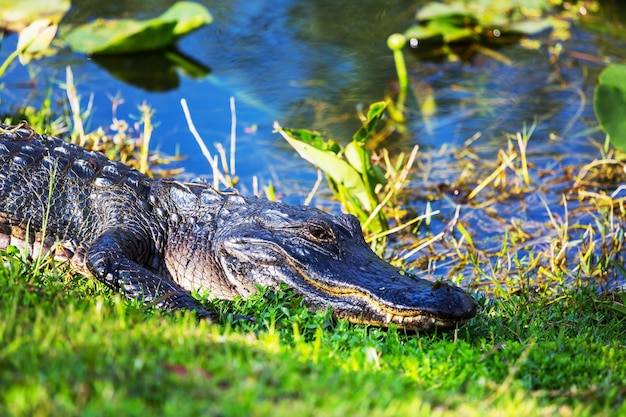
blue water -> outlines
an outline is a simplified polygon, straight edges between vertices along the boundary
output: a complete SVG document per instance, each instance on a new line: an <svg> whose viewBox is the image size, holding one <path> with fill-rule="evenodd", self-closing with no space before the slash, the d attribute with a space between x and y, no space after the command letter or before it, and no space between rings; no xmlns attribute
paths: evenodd
<svg viewBox="0 0 626 417"><path fill-rule="evenodd" d="M212 69L209 76L201 80L191 79L179 73L179 85L172 90L153 92L124 83L102 69L95 60L65 51L54 57L32 63L31 70L37 74L35 88L28 86L29 75L24 67L14 64L3 80L5 87L0 93L4 108L29 102L33 94L43 95L51 82L64 82L66 65L71 67L84 103L93 93L94 106L92 126L107 125L111 119L111 96L121 96L125 102L117 111L118 118L138 113L137 108L144 100L156 110L157 129L154 134L153 146L169 153L177 149L188 157L184 168L201 176L210 172L187 128L179 102L183 98L187 100L197 127L207 143L228 143L231 127L230 96L236 99L238 130L238 174L245 180L256 174L267 181L273 176L267 167L276 164L276 173L286 164L291 178L298 178L301 170L313 172L298 161L279 136L272 133L272 123L277 120L284 126L319 128L345 143L357 127L356 109L383 98L395 82L395 68L385 40L390 33L402 31L410 25L417 4L407 7L404 2L350 2L310 1L232 2L203 1L215 17L214 23L181 40L179 50ZM554 65L549 62L545 47L535 52L514 45L497 50L514 63L509 66L479 53L470 63L422 61L407 53L409 70L416 89L431 88L439 110L425 121L410 100L409 133L392 138L396 142L384 145L399 149L409 149L415 142L426 149L439 147L445 144L459 145L478 132L482 132L481 143L502 147L502 132L514 132L537 119L539 123L534 140L547 143L555 153L588 153L587 141L572 142L568 136L587 127L593 116L590 104L593 84L602 65L565 56ZM108 2L98 5L85 1L75 3L66 21L79 22L99 16L151 16L164 10L171 2L133 2L131 10L124 2ZM603 35L574 27L572 40L564 43L566 52L578 51L610 58ZM9 36L3 41L0 58L6 57L15 46L16 36ZM159 67L147 69L145 76L157 78L152 85L158 86ZM615 52L624 53L624 40L617 39L612 46ZM586 97L582 113L578 114L581 103L580 92ZM254 134L246 134L243 130L252 126L258 127ZM557 140L547 140L551 133Z"/></svg>
<svg viewBox="0 0 626 417"><path fill-rule="evenodd" d="M94 102L92 126L107 125L111 120L111 97L121 96L125 102L116 110L119 118L138 114L137 107L144 101L155 109L158 127L153 136L153 147L172 153L177 150L187 156L184 166L186 170L198 175L208 175L210 169L188 130L179 102L183 97L187 101L197 128L211 149L215 141L228 145L231 127L230 97L235 97L238 133L237 172L244 186L250 186L252 175L257 175L261 183L271 181L282 183L288 172L290 180L313 184L316 172L288 150L279 135L272 133L272 122L279 121L283 126L320 127L326 124L325 120L340 118L341 122L325 128L339 140L347 141L358 125L355 108L382 99L386 84L394 79L395 70L385 42L388 33L405 28L413 15L402 2L377 3L268 1L252 2L228 2L204 1L214 17L214 23L181 40L178 45L181 52L211 68L207 79L194 80L179 74L179 87L169 91L153 92L123 83L101 68L97 62L82 55L64 52L54 57L33 63L31 67L37 74L35 88L20 84L29 80L27 69L15 64L4 78L5 88L0 94L4 106L15 106L31 100L33 94L43 95L51 80L64 82L66 65L70 65L84 104L92 93ZM172 2L133 2L134 10L123 9L120 2L76 2L65 21L78 22L98 16L120 16L130 12L135 16L149 16L160 13ZM9 36L3 42L0 59L5 57L15 48L16 36ZM325 106L323 120L316 120L315 106ZM159 67L148 69L145 77L158 76ZM256 127L254 134L245 134L245 128Z"/></svg>

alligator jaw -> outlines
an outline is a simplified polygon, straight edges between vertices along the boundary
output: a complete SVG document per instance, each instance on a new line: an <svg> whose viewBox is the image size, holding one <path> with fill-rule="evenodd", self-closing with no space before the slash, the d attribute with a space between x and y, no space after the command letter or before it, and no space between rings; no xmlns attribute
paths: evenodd
<svg viewBox="0 0 626 417"><path fill-rule="evenodd" d="M404 272L377 257L359 238L350 245L350 252L346 252L342 258L332 260L325 252L321 255L312 249L304 254L307 262L297 259L302 253L289 252L289 245L280 245L264 239L249 238L244 240L225 242L222 265L228 272L231 282L254 282L275 287L281 282L286 284L297 293L302 295L306 303L313 307L331 308L335 316L356 323L384 327L392 325L409 330L424 331L452 329L465 323L476 314L477 306L473 298L460 288L446 283L429 281ZM241 271L247 271L248 277L241 277ZM232 268L238 265L236 274Z"/></svg>
<svg viewBox="0 0 626 417"><path fill-rule="evenodd" d="M371 298L364 300L367 307L360 312L347 309L336 311L336 315L349 321L355 323L386 327L392 325L409 330L424 331L431 331L437 329L444 330L453 329L464 324L476 314L477 306L473 299L458 287L450 287L454 294L452 297L460 313L452 316L441 315L431 311L416 309L397 308L386 304L377 303ZM449 286L444 284L445 288Z"/></svg>
<svg viewBox="0 0 626 417"><path fill-rule="evenodd" d="M351 288L333 288L326 286L321 288L313 279L302 276L305 280L323 291L326 302L333 310L334 315L354 323L385 327L392 325L408 330L425 331L453 329L464 324L476 314L477 305L471 296L458 287L438 281L432 282L401 272L396 277L378 280L378 289L363 287L363 282ZM387 282L388 288L384 286L383 281Z"/></svg>

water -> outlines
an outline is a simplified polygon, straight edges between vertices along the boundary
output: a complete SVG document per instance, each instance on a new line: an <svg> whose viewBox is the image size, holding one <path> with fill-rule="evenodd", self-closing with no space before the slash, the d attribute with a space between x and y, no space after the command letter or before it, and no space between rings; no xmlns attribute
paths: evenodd
<svg viewBox="0 0 626 417"><path fill-rule="evenodd" d="M188 130L179 100L186 99L196 126L206 142L228 144L231 130L230 96L235 98L237 122L237 174L248 193L255 175L263 185L272 180L287 203L301 203L317 177L314 169L296 156L279 135L271 132L274 120L284 126L320 129L344 144L358 127L357 109L382 99L396 88L395 69L386 41L388 34L404 31L411 23L419 3L408 4L403 1L292 1L223 2L204 0L215 19L214 23L179 41L179 51L211 69L207 77L197 81L171 69L163 59L133 69L142 86L125 83L103 67L128 67L129 61L104 62L64 51L54 57L32 63L30 70L36 74L34 87L29 84L29 70L14 64L3 79L4 87L0 92L3 110L41 98L52 84L54 96L61 97L66 65L71 67L84 104L93 95L92 126L109 125L112 116L111 96L125 99L116 114L121 118L139 114L137 107L145 101L156 110L152 147L169 153L180 152L188 157L181 165L193 175L209 175L210 168ZM464 158L458 155L467 139L479 137L472 144L477 172L489 173L480 161L495 161L498 149L507 149L506 136L534 123L538 123L529 145L529 159L540 166L544 175L558 176L564 166L579 166L599 156L597 143L602 143L603 133L581 134L596 125L591 104L595 81L605 61L622 61L626 50L625 35L606 35L607 24L626 21L618 6L609 1L603 3L607 18L596 17L571 28L571 39L562 42L564 53L553 62L545 45L557 44L542 34L543 46L538 51L514 45L497 48L497 52L511 61L510 65L480 53L468 61L447 62L420 59L407 51L407 62L416 97L431 91L438 107L435 115L423 117L413 95L408 100L408 122L403 133L395 133L382 145L393 152L408 151L417 143L424 152L408 198L409 209L422 212L442 184L463 185ZM544 224L550 220L538 192L515 202L501 202L495 206L503 221L470 206L464 206L460 215L485 250L491 252L514 217L530 224ZM151 17L165 10L172 1L95 2L75 1L65 21L80 22L99 16ZM456 205L445 197L433 204L443 212L426 233L437 234L454 215ZM558 193L544 185L540 191L557 217L564 218L567 214ZM3 39L0 59L4 59L15 47L16 36ZM434 275L456 270L446 263L430 272ZM413 241L406 235L398 246ZM315 204L329 204L322 197ZM432 250L451 250L437 245Z"/></svg>
<svg viewBox="0 0 626 417"><path fill-rule="evenodd" d="M109 124L111 117L110 96L123 96L124 102L117 115L137 114L136 107L146 100L157 112L156 121L160 123L154 135L153 146L171 152L178 148L189 157L184 164L187 170L199 175L209 174L209 168L188 130L179 102L183 97L187 100L197 127L208 144L215 142L228 143L231 125L229 99L232 95L236 100L238 128L237 172L246 185L254 174L263 182L282 179L279 167L288 167L291 179L312 182L317 178L314 170L295 158L278 135L272 133L272 123L277 120L286 126L314 127L321 124L315 117L315 107L325 106L324 119L341 118L341 123L333 125L331 133L339 139L347 140L358 126L355 107L381 99L385 84L393 79L395 71L386 44L387 33L405 28L412 14L401 1L391 2L383 6L375 2L355 4L348 2L230 2L204 1L216 20L213 24L183 39L178 45L181 52L211 68L210 76L203 80L193 80L180 75L178 88L167 91L153 92L123 83L102 69L97 62L80 55L64 53L33 65L37 72L37 92L17 84L29 79L25 69L15 66L5 79L6 88L2 95L4 105L14 105L30 100L32 93L43 93L50 79L65 80L65 65L71 65L80 93L86 98L90 93L94 95L95 110L92 125ZM97 16L149 16L157 14L172 2L144 2L76 2L66 21L79 22ZM142 69L144 78L155 77L153 84L158 89L159 67ZM3 58L14 48L15 36L5 39L2 50ZM259 126L254 134L245 134L244 129L251 126Z"/></svg>

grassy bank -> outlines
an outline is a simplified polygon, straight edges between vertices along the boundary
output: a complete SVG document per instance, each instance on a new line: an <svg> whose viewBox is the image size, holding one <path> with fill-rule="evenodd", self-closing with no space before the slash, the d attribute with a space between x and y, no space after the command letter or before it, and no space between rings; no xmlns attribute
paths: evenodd
<svg viewBox="0 0 626 417"><path fill-rule="evenodd" d="M393 329L386 331L332 320L326 312L307 312L298 298L281 292L267 292L249 300L211 306L227 312L257 317L257 322L196 323L191 315L165 315L113 295L94 280L69 275L50 266L35 268L22 262L18 254L3 254L0 280L0 415L340 415L615 415L625 412L626 360L624 318L608 302L598 301L596 294L566 292L558 297L536 297L529 294L481 301L482 312L460 331L443 334L409 334Z"/></svg>
<svg viewBox="0 0 626 417"><path fill-rule="evenodd" d="M462 220L466 227L435 239L427 233L407 232L412 239L432 239L423 257L441 256L475 274L473 288L494 294L487 298L475 294L482 308L478 316L456 332L438 334L408 333L395 329L384 330L333 320L329 312L309 312L298 298L288 292L266 292L250 299L223 303L209 301L209 309L221 311L226 317L222 324L197 323L190 314L167 315L121 298L91 279L77 276L53 263L26 264L14 250L0 256L0 415L71 416L184 415L361 416L617 415L626 413L626 349L626 311L612 300L602 299L594 289L583 289L591 282L602 283L619 264L623 250L623 229L613 215L623 218L623 198L610 200L609 208L598 199L584 207L595 220L582 238L577 217L520 225L514 220L493 219L493 230L503 230L496 251L478 241L482 235L473 216ZM117 123L113 133L84 137L69 131L69 136L125 160L136 167L159 166L162 161L147 154L152 114L146 107L137 126ZM496 211L503 200L515 200L537 191L548 193L550 176L534 187L516 180L529 175L524 164L512 168L504 187L492 185L481 195L480 206ZM476 178L496 178L489 172L503 172L492 160L475 169ZM257 322L229 321L228 313L255 317ZM608 176L583 169L587 181ZM547 211L562 198L555 192L545 205ZM436 196L436 190L425 187L423 192ZM423 244L409 240L410 250ZM49 133L66 134L63 128ZM533 178L544 178L530 169ZM594 181L586 187L598 190Z"/></svg>

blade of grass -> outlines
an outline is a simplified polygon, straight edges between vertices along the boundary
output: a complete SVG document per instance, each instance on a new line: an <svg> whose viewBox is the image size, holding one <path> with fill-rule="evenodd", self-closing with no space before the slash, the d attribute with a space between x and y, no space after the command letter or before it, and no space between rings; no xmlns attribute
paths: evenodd
<svg viewBox="0 0 626 417"><path fill-rule="evenodd" d="M487 185L493 181L509 166L512 161L516 159L517 155L514 151L511 155L505 155L503 160L501 163L493 172L471 191L467 198L470 200L474 199Z"/></svg>

